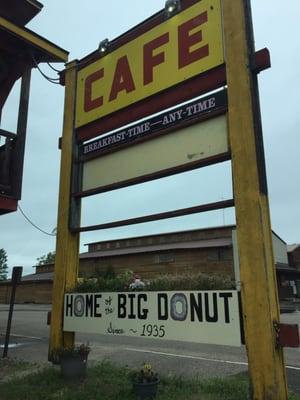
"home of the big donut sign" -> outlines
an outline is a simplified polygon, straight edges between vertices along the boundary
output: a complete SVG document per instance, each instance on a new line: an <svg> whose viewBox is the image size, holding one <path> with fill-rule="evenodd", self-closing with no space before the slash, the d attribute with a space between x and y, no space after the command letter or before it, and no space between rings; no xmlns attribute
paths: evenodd
<svg viewBox="0 0 300 400"><path fill-rule="evenodd" d="M241 345L240 322L238 296L236 291L180 291L176 292L129 292L119 293L115 292L103 293L71 293L65 295L64 312L64 331L94 333L118 336L127 336L173 340L180 340L194 342L237 346Z"/></svg>

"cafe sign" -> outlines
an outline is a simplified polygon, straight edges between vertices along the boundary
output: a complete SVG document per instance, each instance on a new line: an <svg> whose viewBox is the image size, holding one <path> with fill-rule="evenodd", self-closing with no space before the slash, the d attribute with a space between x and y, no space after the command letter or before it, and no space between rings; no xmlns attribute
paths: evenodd
<svg viewBox="0 0 300 400"><path fill-rule="evenodd" d="M170 291L168 292L121 292L99 293L71 293L65 294L64 309L64 331L101 334L113 336L123 336L182 341L237 346L241 345L239 306L237 291Z"/></svg>
<svg viewBox="0 0 300 400"><path fill-rule="evenodd" d="M93 62L79 69L77 81L76 129L125 107L178 84L224 63L222 29L221 4L220 0L201 0L174 16L124 44Z"/></svg>

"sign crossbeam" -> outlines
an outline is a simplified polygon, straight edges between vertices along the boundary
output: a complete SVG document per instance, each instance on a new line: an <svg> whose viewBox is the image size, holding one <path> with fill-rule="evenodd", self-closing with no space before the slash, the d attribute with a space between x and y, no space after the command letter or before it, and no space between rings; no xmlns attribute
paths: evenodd
<svg viewBox="0 0 300 400"><path fill-rule="evenodd" d="M234 199L230 199L213 203L209 203L197 206L181 209L155 214L123 220L107 223L89 226L72 228L73 232L83 232L113 228L132 225L137 224L148 222L177 217L189 215L197 213L212 211L216 210L221 209L229 208L234 206Z"/></svg>

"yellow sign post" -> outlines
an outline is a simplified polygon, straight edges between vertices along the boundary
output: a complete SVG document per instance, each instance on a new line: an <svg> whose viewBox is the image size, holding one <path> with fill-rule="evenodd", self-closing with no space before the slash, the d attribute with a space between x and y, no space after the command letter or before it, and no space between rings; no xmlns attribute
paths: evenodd
<svg viewBox="0 0 300 400"><path fill-rule="evenodd" d="M282 349L276 347L276 335L274 323L279 323L279 308L272 243L268 201L260 124L260 118L256 84L256 73L251 62L251 35L250 2L246 0L223 0L223 13L225 38L229 115L229 132L232 156L233 182L236 213L238 248L239 256L243 315L245 336L249 363L249 370L252 389L251 400L287 400L287 391L284 362Z"/></svg>
<svg viewBox="0 0 300 400"><path fill-rule="evenodd" d="M55 352L62 347L71 347L74 343L74 333L63 332L62 320L64 295L65 291L74 288L77 281L79 260L79 234L70 232L69 225L69 218L71 211L71 183L73 156L74 124L74 114L76 87L77 61L68 63L65 72L65 105L61 153L60 184L59 194L58 215L55 266L53 290L50 336L49 351L49 360L55 361L56 357Z"/></svg>

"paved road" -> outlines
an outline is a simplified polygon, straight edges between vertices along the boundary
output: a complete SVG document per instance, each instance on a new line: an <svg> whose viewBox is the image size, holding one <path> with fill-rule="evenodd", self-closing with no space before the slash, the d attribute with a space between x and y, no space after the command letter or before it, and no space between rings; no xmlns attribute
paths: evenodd
<svg viewBox="0 0 300 400"><path fill-rule="evenodd" d="M244 347L215 346L182 342L120 337L115 337L100 335L88 335L78 334L76 339L79 343L89 341L92 348L90 360L101 360L108 359L120 365L137 366L146 361L153 363L160 373L173 375L210 377L213 376L227 376L247 371L247 359ZM35 361L47 361L49 328L46 324L47 312L51 307L40 305L16 305L12 326L11 344L17 346L9 349L9 356ZM300 394L300 349L285 349L285 355L289 384L292 389ZM7 318L7 306L0 305L0 343L3 344L4 334ZM300 312L281 315L282 322L295 323L300 324Z"/></svg>

